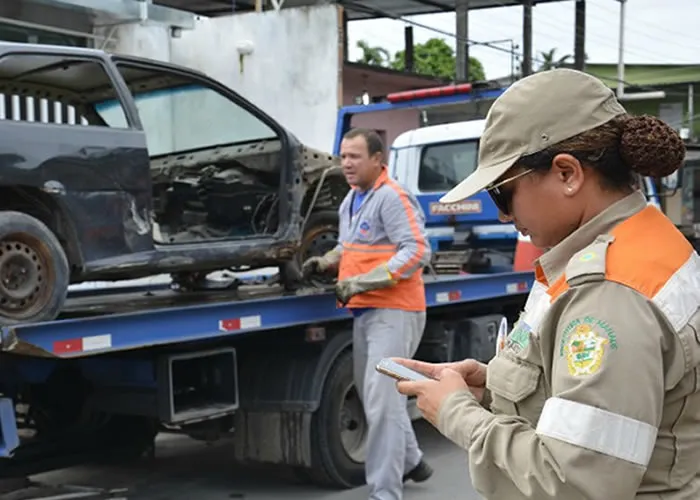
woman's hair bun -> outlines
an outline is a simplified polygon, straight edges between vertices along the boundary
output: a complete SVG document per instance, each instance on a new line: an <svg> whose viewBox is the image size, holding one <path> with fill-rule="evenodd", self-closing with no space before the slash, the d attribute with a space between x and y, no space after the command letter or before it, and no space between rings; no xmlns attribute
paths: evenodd
<svg viewBox="0 0 700 500"><path fill-rule="evenodd" d="M681 167L685 158L686 150L684 143L679 134L661 119L648 115L629 115L624 119L620 143L620 152L625 163L634 171L642 175L659 178L670 175Z"/></svg>

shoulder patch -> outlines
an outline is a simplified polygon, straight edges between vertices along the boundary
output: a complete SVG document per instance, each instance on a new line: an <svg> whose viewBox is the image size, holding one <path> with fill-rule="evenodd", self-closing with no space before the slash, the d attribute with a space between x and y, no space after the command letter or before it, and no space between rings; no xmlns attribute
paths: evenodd
<svg viewBox="0 0 700 500"><path fill-rule="evenodd" d="M570 375L575 376L581 376L592 375L599 370L603 362L606 350L617 350L617 341L615 332L608 323L593 316L587 316L573 320L567 324L561 335L559 351L560 357L565 357Z"/></svg>
<svg viewBox="0 0 700 500"><path fill-rule="evenodd" d="M565 271L565 275L568 283L573 284L579 283L593 279L602 279L606 273L606 262L608 246L614 241L614 237L610 235L601 235L596 238L594 242L578 252L571 258L567 264Z"/></svg>

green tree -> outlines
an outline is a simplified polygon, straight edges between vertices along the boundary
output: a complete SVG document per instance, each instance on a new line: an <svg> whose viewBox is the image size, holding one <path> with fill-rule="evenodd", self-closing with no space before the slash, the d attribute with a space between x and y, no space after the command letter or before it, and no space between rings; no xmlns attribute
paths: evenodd
<svg viewBox="0 0 700 500"><path fill-rule="evenodd" d="M371 46L364 40L357 41L357 47L362 50L362 56L359 61L364 64L388 67L391 61L390 53L385 48Z"/></svg>
<svg viewBox="0 0 700 500"><path fill-rule="evenodd" d="M456 80L456 58L454 49L443 39L439 38L432 38L421 44L414 45L414 69L415 73L453 80ZM481 81L485 80L485 74L483 66L478 59L470 57L469 62L469 72L468 76L470 81ZM405 51L397 51L391 64L391 68L402 71L405 70Z"/></svg>
<svg viewBox="0 0 700 500"><path fill-rule="evenodd" d="M544 71L559 68L567 65L573 56L569 54L563 56L558 58L556 56L556 49L554 48L547 51L541 52L539 58L541 61L536 71Z"/></svg>

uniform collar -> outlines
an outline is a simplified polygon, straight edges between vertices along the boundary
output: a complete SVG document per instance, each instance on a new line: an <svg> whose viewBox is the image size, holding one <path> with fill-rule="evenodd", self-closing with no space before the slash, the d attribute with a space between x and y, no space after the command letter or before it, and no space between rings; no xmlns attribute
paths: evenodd
<svg viewBox="0 0 700 500"><path fill-rule="evenodd" d="M551 248L536 261L535 268L536 279L546 285L551 285L563 274L567 264L573 255L592 243L597 236L609 232L618 224L644 209L647 204L645 196L638 190L615 203L580 227L557 245Z"/></svg>
<svg viewBox="0 0 700 500"><path fill-rule="evenodd" d="M371 189L367 190L368 193L371 190L375 190L377 189L389 180L388 171L387 165L383 163L381 172ZM351 186L354 191L360 189L356 186Z"/></svg>

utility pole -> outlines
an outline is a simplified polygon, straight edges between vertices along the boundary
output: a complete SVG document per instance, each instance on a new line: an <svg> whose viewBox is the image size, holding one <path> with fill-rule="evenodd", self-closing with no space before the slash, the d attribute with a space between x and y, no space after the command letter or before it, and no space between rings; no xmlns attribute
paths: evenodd
<svg viewBox="0 0 700 500"><path fill-rule="evenodd" d="M618 99L622 98L624 93L624 39L625 17L625 8L626 0L619 0L620 5L619 24L618 58L617 75L617 85L616 90Z"/></svg>
<svg viewBox="0 0 700 500"><path fill-rule="evenodd" d="M665 92L661 91L634 93L633 94L625 93L625 85L624 81L625 77L624 56L624 42L625 20L625 8L627 0L618 0L620 4L619 29L618 59L617 74L617 83L616 92L618 100L633 100L656 99L664 99L666 95Z"/></svg>
<svg viewBox="0 0 700 500"><path fill-rule="evenodd" d="M586 9L586 0L576 0L575 7L575 32L574 55L574 68L582 72L585 68L585 53Z"/></svg>
<svg viewBox="0 0 700 500"><path fill-rule="evenodd" d="M521 67L521 72L523 77L530 75L532 72L532 16L533 0L523 0L523 55Z"/></svg>
<svg viewBox="0 0 700 500"><path fill-rule="evenodd" d="M469 18L469 0L458 0L456 3L456 33L457 37L456 48L456 81L469 81L469 44L468 40L469 36L468 30Z"/></svg>

